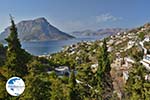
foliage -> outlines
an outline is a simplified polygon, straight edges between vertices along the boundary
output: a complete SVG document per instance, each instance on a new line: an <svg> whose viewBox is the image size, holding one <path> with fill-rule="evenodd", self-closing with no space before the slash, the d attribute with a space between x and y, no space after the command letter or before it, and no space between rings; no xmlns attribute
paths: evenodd
<svg viewBox="0 0 150 100"><path fill-rule="evenodd" d="M5 88L3 87L5 87L6 79L0 72L0 88L1 86L0 91L0 99L7 98L8 95Z"/></svg>
<svg viewBox="0 0 150 100"><path fill-rule="evenodd" d="M150 96L150 89L149 91L150 84L149 82L145 80L145 75L149 73L143 66L139 65L135 65L131 70L129 74L129 80L128 78L126 86L127 96L125 96L130 98L130 100L149 100Z"/></svg>
<svg viewBox="0 0 150 100"><path fill-rule="evenodd" d="M140 32L138 36L141 41L144 40L145 33L144 32Z"/></svg>
<svg viewBox="0 0 150 100"><path fill-rule="evenodd" d="M3 45L3 44L0 43L0 67L4 65L6 58L6 49Z"/></svg>
<svg viewBox="0 0 150 100"><path fill-rule="evenodd" d="M42 75L38 76L38 75L35 76L29 75L27 77L26 75L25 82L27 87L26 88L24 92L20 97L20 99L24 100L27 99L38 100L42 100L44 97L44 100L49 100L50 98L50 83L51 85L50 81L46 80L44 80L40 77L45 77Z"/></svg>
<svg viewBox="0 0 150 100"><path fill-rule="evenodd" d="M75 74L74 70L72 70L70 76L69 81L69 85L68 89L69 87L68 91L68 95L67 100L81 100L80 97L80 95L77 89L77 86Z"/></svg>
<svg viewBox="0 0 150 100"><path fill-rule="evenodd" d="M65 100L65 97L63 95L63 90L61 81L58 79L53 79L52 83L51 88L52 91L50 91L51 95L50 99L53 100Z"/></svg>
<svg viewBox="0 0 150 100"><path fill-rule="evenodd" d="M99 66L98 67L97 74L96 78L97 76L97 83L98 93L97 98L100 100L108 98L109 98L111 97L108 97L112 95L111 91L112 93L112 82L110 74L110 69L111 71L110 65L109 54L108 56L107 48L106 39L103 40L103 45L101 49L101 53L98 61Z"/></svg>
<svg viewBox="0 0 150 100"><path fill-rule="evenodd" d="M23 49L21 47L20 40L19 42L17 30L14 22L12 18L11 19L11 24L12 24L10 28L10 34L6 40L8 43L8 47L6 57L7 55L6 64L5 62L5 67L7 67L9 72L10 70L11 72L11 74L6 77L15 76L25 76L23 75L27 74L27 69L26 64L30 58L30 54L29 54Z"/></svg>
<svg viewBox="0 0 150 100"><path fill-rule="evenodd" d="M127 54L131 57L135 59L137 61L139 61L143 58L144 52L142 49L137 46L133 46L132 48L127 50L126 53Z"/></svg>

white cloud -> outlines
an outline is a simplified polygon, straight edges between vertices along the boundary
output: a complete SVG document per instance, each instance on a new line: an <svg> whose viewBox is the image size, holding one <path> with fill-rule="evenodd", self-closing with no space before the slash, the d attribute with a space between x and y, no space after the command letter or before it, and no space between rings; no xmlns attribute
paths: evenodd
<svg viewBox="0 0 150 100"><path fill-rule="evenodd" d="M97 16L96 15L96 20L98 23L112 21L117 21L123 19L120 17L116 17L108 13L104 14L101 15Z"/></svg>
<svg viewBox="0 0 150 100"><path fill-rule="evenodd" d="M116 17L108 13L104 14L102 14L98 16L92 16L84 19L72 20L65 21L61 21L56 24L57 27L66 32L79 31L87 29L90 29L94 30L98 29L102 27L105 27L110 26L111 28L111 24L107 24L107 26L105 22L114 22L122 20L122 18L120 17ZM99 24L100 23L102 24Z"/></svg>

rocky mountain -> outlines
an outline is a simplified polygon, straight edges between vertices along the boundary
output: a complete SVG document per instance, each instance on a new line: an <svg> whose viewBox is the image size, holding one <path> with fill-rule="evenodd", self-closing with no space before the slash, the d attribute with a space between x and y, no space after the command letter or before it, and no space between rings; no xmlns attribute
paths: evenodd
<svg viewBox="0 0 150 100"><path fill-rule="evenodd" d="M117 28L106 28L104 29L100 29L96 31L91 30L77 31L71 33L71 35L76 36L91 36L104 35L109 35L107 36L117 34L119 32L123 32L128 30L129 29Z"/></svg>
<svg viewBox="0 0 150 100"><path fill-rule="evenodd" d="M43 18L39 18L32 20L30 20L22 21L17 24L16 25L18 31L19 37L21 41L41 41L56 40L69 39L74 38L73 36L69 35L64 32L61 31L55 27L50 24L46 19L42 17ZM10 32L9 28L11 27L9 27L5 29L4 32L3 31L0 35L0 40L4 40L9 34Z"/></svg>

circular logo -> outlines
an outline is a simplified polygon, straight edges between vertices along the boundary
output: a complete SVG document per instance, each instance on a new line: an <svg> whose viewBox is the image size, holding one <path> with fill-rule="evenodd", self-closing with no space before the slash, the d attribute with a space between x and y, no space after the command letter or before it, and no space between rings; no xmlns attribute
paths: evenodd
<svg viewBox="0 0 150 100"><path fill-rule="evenodd" d="M23 80L21 78L17 77L13 77L9 79L6 84L6 89L9 94L13 96L18 96L23 93L23 92L25 88L25 84Z"/></svg>

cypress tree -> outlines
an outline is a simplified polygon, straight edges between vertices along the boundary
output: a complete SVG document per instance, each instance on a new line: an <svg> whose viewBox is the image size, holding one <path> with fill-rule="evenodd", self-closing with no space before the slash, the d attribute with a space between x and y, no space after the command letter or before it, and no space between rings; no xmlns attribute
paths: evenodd
<svg viewBox="0 0 150 100"><path fill-rule="evenodd" d="M75 97L76 99L75 94L76 96L75 91L76 81L74 71L71 71L71 73L69 79L69 85L68 96L67 100L73 100L74 97L74 100L76 100Z"/></svg>
<svg viewBox="0 0 150 100"><path fill-rule="evenodd" d="M101 71L108 73L109 73L111 69L110 64L109 55L107 51L108 48L107 47L106 39L104 39L103 42L102 50L101 55L101 63L103 64L101 64L103 68L102 67L103 70ZM99 63L100 65L100 62Z"/></svg>
<svg viewBox="0 0 150 100"><path fill-rule="evenodd" d="M74 71L71 71L70 77L69 80L70 87L72 88L76 86L76 80Z"/></svg>
<svg viewBox="0 0 150 100"><path fill-rule="evenodd" d="M107 51L107 47L106 40L105 38L103 41L103 43L100 54L98 61L98 66L99 64L97 72L97 85L98 93L97 98L100 100L106 99L110 98L110 97L112 93L113 88L112 81L110 73L111 68L110 65L109 55ZM109 95L105 96L107 95L105 94L111 94Z"/></svg>
<svg viewBox="0 0 150 100"><path fill-rule="evenodd" d="M69 81L69 85L68 96L67 100L81 100L79 92L77 89L77 86L75 74L74 70L72 70L70 76Z"/></svg>
<svg viewBox="0 0 150 100"><path fill-rule="evenodd" d="M25 64L28 62L30 56L29 55L26 51L25 53L25 50L21 48L21 46L20 42L18 38L17 28L16 27L13 19L12 18L11 16L11 23L12 25L10 27L10 36L9 34L8 38L4 39L6 40L8 44L8 48L6 54L6 61L5 65L8 69L9 76L24 76L27 72L27 68Z"/></svg>

